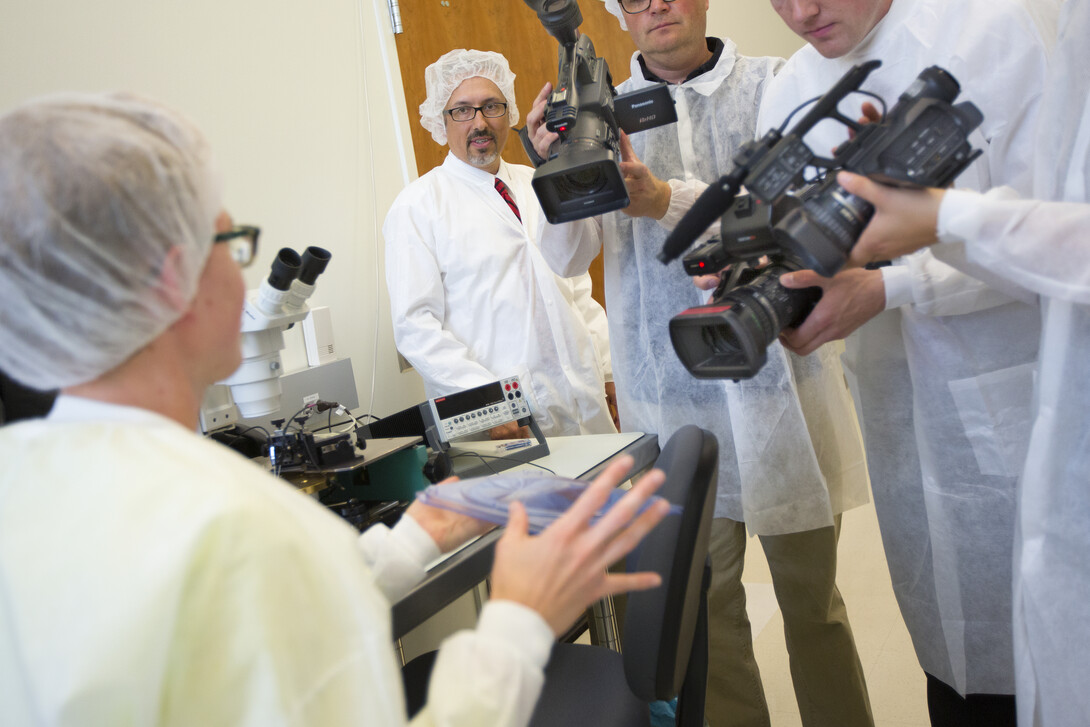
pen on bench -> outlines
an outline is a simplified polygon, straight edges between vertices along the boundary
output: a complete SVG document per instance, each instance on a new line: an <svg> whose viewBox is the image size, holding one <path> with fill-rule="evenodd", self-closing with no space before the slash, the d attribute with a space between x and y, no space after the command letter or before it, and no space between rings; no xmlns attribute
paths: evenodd
<svg viewBox="0 0 1090 727"><path fill-rule="evenodd" d="M504 445L504 449L508 451L525 447L529 446L533 443L528 440L523 440L521 441L508 443Z"/></svg>

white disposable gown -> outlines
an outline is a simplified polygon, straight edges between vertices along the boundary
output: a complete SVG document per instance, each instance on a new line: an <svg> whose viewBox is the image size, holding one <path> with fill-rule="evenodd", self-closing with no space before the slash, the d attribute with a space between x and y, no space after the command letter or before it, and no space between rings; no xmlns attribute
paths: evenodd
<svg viewBox="0 0 1090 727"><path fill-rule="evenodd" d="M1090 671L1083 647L1090 642L1090 527L1090 404L1086 393L1090 377L1090 66L1087 39L1090 35L1090 2L1068 0L1059 27L1059 40L1041 107L1038 127L1034 200L1015 200L1012 190L994 190L983 196L960 193L948 193L940 212L939 231L946 244L934 248L940 257L954 243L966 247L970 261L1041 295L1043 322L1034 426L1021 485L1014 583L1014 626L1019 724L1025 727L1082 727L1090 714Z"/></svg>
<svg viewBox="0 0 1090 727"><path fill-rule="evenodd" d="M1039 311L1032 295L1009 283L989 286L948 266L926 250L898 260L884 271L888 309L848 338L845 365L857 399L876 508L896 596L923 669L964 694L1014 692L1009 598L1016 483L1023 466L1031 421L1032 385L1040 331ZM957 185L981 190L1003 183L1028 192L1032 173L1032 134L1046 69L1047 47L1031 15L1015 0L894 0L887 14L851 54L827 60L808 45L794 55L764 94L757 131L779 126L798 104L829 89L852 65L876 58L884 63L863 85L893 104L925 66L940 65L961 83L960 100L971 100L983 111L984 123L971 139L985 154L958 178ZM827 153L848 137L842 125L824 121L805 138L816 153ZM863 95L847 98L839 107L848 117L859 118Z"/></svg>
<svg viewBox="0 0 1090 727"><path fill-rule="evenodd" d="M605 382L610 376L608 334L603 309L591 298L589 274L569 280L556 276L542 258L538 243L545 218L531 186L533 168L501 162L498 176L505 181L520 208L521 224L494 186L496 177L449 154L443 164L414 181L399 194L385 219L386 271L397 348L422 376L429 398L457 392L514 375L519 376L533 412L546 436L616 433L605 398Z"/></svg>
<svg viewBox="0 0 1090 727"><path fill-rule="evenodd" d="M590 221L578 226L583 234L549 235L542 247L554 268L565 274L582 273L604 243L605 284L614 367L622 426L627 430L653 432L665 439L683 425L695 423L715 433L721 444L715 516L744 521L752 534L777 535L831 526L834 515L867 502L865 465L850 399L835 352L829 346L806 358L787 353L777 341L768 349L768 363L756 377L738 382L696 379L686 371L671 346L668 321L684 309L706 303L708 294L695 287L679 262L664 267L656 258L670 229L650 218L632 218L617 211L601 217L601 230ZM712 182L729 169L733 153L752 136L758 101L781 59L738 57L734 43L728 40L715 67L689 81L669 87L677 107L679 122L631 135L636 155L660 178ZM650 85L633 55L630 79L617 88L622 93Z"/></svg>
<svg viewBox="0 0 1090 727"><path fill-rule="evenodd" d="M361 540L345 522L240 456L152 412L61 396L47 419L20 422L0 429L0 679L0 725L241 725L403 725L406 721L402 685L391 634L389 601L423 577L423 565L437 554L434 543L415 522L369 530ZM553 635L539 615L513 602L488 603L476 631L457 633L444 644L431 679L429 703L414 725L526 725L540 689Z"/></svg>

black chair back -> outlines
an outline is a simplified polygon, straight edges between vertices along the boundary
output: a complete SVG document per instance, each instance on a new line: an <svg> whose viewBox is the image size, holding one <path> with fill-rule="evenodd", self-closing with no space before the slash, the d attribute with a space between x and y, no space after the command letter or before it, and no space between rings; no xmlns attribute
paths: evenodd
<svg viewBox="0 0 1090 727"><path fill-rule="evenodd" d="M681 516L669 516L647 536L628 561L629 571L656 571L662 576L664 587L628 594L622 650L626 681L635 695L646 701L668 700L678 695L684 681L703 600L702 586L715 498L718 457L718 442L711 433L691 425L678 430L665 445L655 465L666 473L667 479L659 493L670 501L685 508Z"/></svg>

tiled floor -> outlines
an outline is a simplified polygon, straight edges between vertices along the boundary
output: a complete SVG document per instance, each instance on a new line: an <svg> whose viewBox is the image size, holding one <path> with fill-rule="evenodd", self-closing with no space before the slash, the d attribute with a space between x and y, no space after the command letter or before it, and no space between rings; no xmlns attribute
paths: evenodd
<svg viewBox="0 0 1090 727"><path fill-rule="evenodd" d="M893 595L873 506L869 505L844 513L839 549L838 584L845 600L867 681L876 727L928 727L924 676L915 657L910 640ZM775 601L769 573L758 540L750 539L747 547L746 566L743 577L747 592L748 609L754 633L755 654L760 667L774 727L799 727L801 723L790 677L781 616Z"/></svg>

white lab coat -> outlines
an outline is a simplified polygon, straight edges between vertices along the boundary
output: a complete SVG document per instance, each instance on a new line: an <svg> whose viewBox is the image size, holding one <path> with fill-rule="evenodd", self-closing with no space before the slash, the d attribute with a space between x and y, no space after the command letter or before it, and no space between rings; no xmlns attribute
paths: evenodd
<svg viewBox="0 0 1090 727"><path fill-rule="evenodd" d="M848 338L845 364L860 413L875 502L895 592L923 669L963 693L1013 693L1009 589L1016 483L1024 460L1031 419L1031 395L1040 326L1035 298L1008 282L997 288L957 271L925 250L884 269L888 309ZM888 13L852 53L838 59L824 59L809 45L794 55L766 92L759 116L758 133L781 124L798 104L829 89L851 66L872 58L884 61L862 87L883 96L891 107L925 66L940 65L961 83L961 99L980 106L985 120L971 141L986 153L957 179L957 185L980 189L1006 183L1027 192L1032 174L1032 130L1046 68L1046 45L1029 13L1015 0L894 0ZM824 121L805 138L816 153L826 153L848 136L842 125ZM858 118L863 96L853 96L839 106L845 116Z"/></svg>
<svg viewBox="0 0 1090 727"><path fill-rule="evenodd" d="M401 725L407 720L391 634L389 602L375 583L403 591L420 577L436 546L419 526L367 532L361 557L356 531L324 508L233 452L149 411L61 396L47 419L20 422L0 429L0 679L0 725ZM478 630L454 635L443 648L433 674L428 708L413 721L421 725L526 724L540 689L553 635L539 615L514 603L495 603L496 613L484 612Z"/></svg>
<svg viewBox="0 0 1090 727"><path fill-rule="evenodd" d="M671 346L668 321L686 308L706 303L707 294L695 287L679 263L664 267L657 259L669 229L650 218L633 219L617 211L601 217L602 230L589 220L576 226L581 234L548 235L542 246L554 269L565 274L582 273L605 241L605 283L615 375L622 425L629 430L655 432L664 440L683 425L695 423L714 432L721 444L715 517L744 521L752 534L779 535L831 526L835 515L868 501L865 466L850 400L835 352L829 346L806 358L787 353L777 341L768 348L768 362L758 376L741 382L696 379L684 369ZM738 57L734 43L728 40L715 67L687 82L669 87L677 107L679 123L633 134L630 140L639 158L660 178L713 181L728 169L733 152L752 137L758 100L781 59ZM650 85L633 55L630 78L617 89L622 93Z"/></svg>
<svg viewBox="0 0 1090 727"><path fill-rule="evenodd" d="M537 243L545 218L531 186L533 168L502 162L498 175L508 185L523 218L521 223L494 187L495 177L448 154L445 162L409 185L398 195L382 227L386 243L386 272L397 348L422 376L429 398L453 393L517 374L545 435L616 433L605 399L604 384L611 377L604 311L590 296L590 275L568 281L554 274L542 258Z"/></svg>
<svg viewBox="0 0 1090 727"><path fill-rule="evenodd" d="M1090 32L1090 2L1068 0L1059 27L1059 40L1041 107L1037 137L1034 200L1018 200L1010 189L997 189L983 196L962 192L947 193L939 214L939 232L944 244L935 247L936 255L943 256L954 246L967 249L969 262L1009 279L1042 296L1043 325L1034 426L1020 491L1018 529L1015 545L1014 626L1019 724L1025 726L1082 727L1090 714L1090 669L1082 651L1090 641L1090 527L1090 405L1086 392L1090 376L1090 66L1086 42Z"/></svg>

